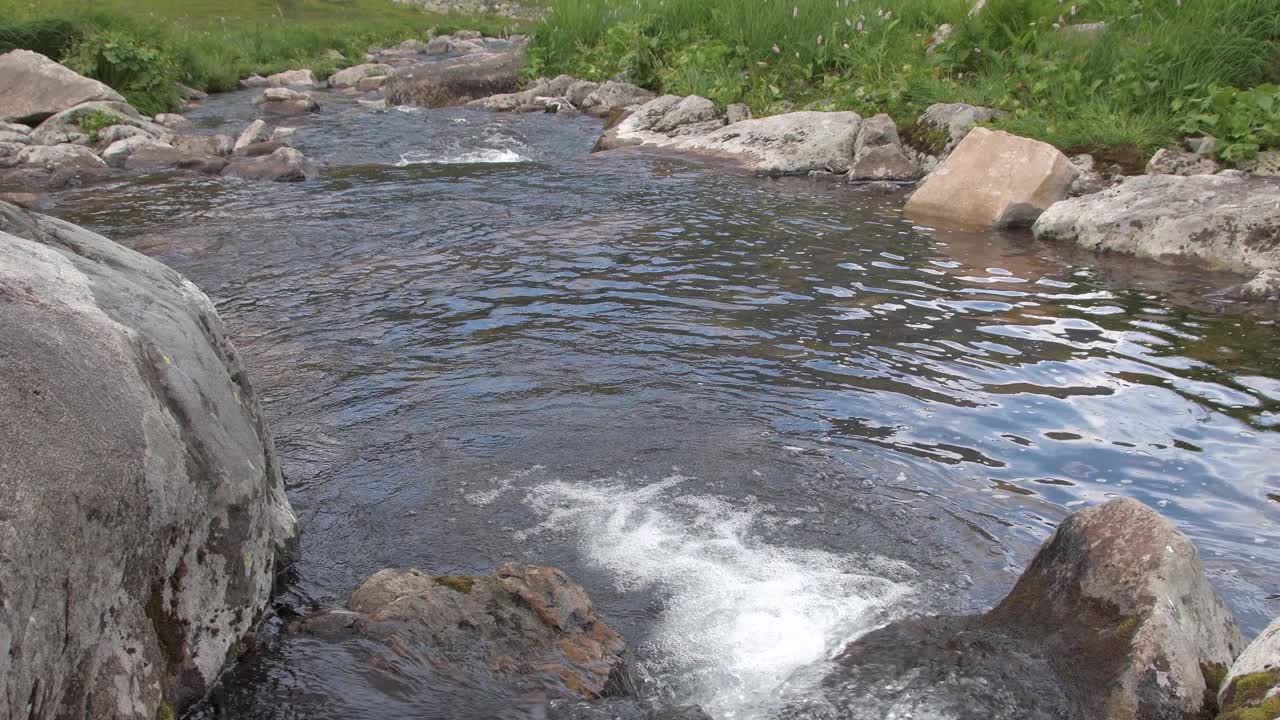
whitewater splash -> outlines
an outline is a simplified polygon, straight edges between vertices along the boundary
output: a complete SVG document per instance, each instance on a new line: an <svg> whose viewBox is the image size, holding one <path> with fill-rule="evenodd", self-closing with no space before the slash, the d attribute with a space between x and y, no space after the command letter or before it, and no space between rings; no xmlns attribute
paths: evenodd
<svg viewBox="0 0 1280 720"><path fill-rule="evenodd" d="M886 614L909 595L915 571L901 563L873 555L838 554L770 545L759 538L758 530L774 519L760 503L678 492L687 478L677 475L642 485L617 479L586 483L550 481L531 484L529 472L496 481L493 488L467 496L473 504L487 505L506 492L523 492L526 504L543 516L540 524L516 535L519 540L546 533L575 534L585 563L607 571L621 591L649 591L663 599L664 611L652 635L639 649L638 669L644 679L655 679L680 701L696 703L714 717L734 720L769 716L786 698L795 698L821 679L820 666L853 639L885 621Z"/></svg>
<svg viewBox="0 0 1280 720"><path fill-rule="evenodd" d="M446 165L465 164L488 164L519 163L528 162L530 159L510 149L480 149L449 155L442 155L427 151L413 151L402 154L396 163L396 167L403 167L422 164L442 164Z"/></svg>

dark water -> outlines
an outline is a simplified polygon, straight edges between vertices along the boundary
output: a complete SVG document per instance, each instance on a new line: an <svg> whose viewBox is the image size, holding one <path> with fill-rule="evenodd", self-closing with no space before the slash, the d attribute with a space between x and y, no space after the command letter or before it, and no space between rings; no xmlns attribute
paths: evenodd
<svg viewBox="0 0 1280 720"><path fill-rule="evenodd" d="M294 144L328 166L321 180L291 185L158 178L75 192L53 210L180 269L214 297L261 392L303 531L302 556L287 596L293 604L338 604L368 574L386 566L414 566L436 573L480 573L515 559L562 566L587 587L603 613L637 648L647 692L700 703L719 718L763 717L782 685L792 693L833 648L897 612L982 609L1005 593L1035 548L1072 509L1124 494L1157 506L1197 542L1212 578L1251 634L1280 612L1280 334L1273 309L1230 302L1215 291L1223 278L1143 261L1099 257L1017 235L949 233L914 226L898 214L899 200L804 180L766 181L691 161L636 153L587 154L599 131L596 121L444 111L379 112L336 100L300 129ZM539 710L386 657L381 664L311 640L293 638L257 655L229 676L223 698L229 718L539 717ZM249 96L221 96L194 115L210 129L247 122Z"/></svg>

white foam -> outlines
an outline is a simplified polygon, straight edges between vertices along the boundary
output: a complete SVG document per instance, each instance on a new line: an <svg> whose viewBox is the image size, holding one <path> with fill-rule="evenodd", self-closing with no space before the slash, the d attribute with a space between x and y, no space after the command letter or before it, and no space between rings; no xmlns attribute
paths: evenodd
<svg viewBox="0 0 1280 720"><path fill-rule="evenodd" d="M529 159L512 150L506 149L481 149L450 155L440 155L426 151L413 151L402 154L400 158L395 164L399 167L421 164L487 164L528 162Z"/></svg>
<svg viewBox="0 0 1280 720"><path fill-rule="evenodd" d="M650 591L665 601L657 626L640 653L640 673L671 689L680 701L697 703L714 717L728 719L768 717L781 701L780 692L794 698L822 677L816 668L850 641L883 621L885 610L907 597L914 572L907 565L876 556L832 553L771 545L759 537L761 527L779 521L757 502L678 493L687 478L677 475L642 485L615 479L589 483L545 482L527 488L526 502L545 519L534 528L517 534L517 540L540 533L575 533L585 562L608 572L622 591ZM521 484L515 477L495 482L500 493ZM479 505L492 502L491 492L472 496Z"/></svg>

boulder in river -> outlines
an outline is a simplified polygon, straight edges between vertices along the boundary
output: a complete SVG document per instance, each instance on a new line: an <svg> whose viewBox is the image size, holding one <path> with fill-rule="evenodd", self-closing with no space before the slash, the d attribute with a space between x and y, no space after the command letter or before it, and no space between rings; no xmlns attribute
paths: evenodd
<svg viewBox="0 0 1280 720"><path fill-rule="evenodd" d="M676 137L711 133L725 126L724 116L710 100L694 95L683 97L672 95L665 95L646 102L618 122L607 128L593 149L601 151L636 145L669 146Z"/></svg>
<svg viewBox="0 0 1280 720"><path fill-rule="evenodd" d="M124 125L136 128L153 139L167 141L172 134L170 129L157 124L140 114L136 109L124 102L95 101L80 104L50 117L34 129L31 136L34 143L48 145L72 142L86 144L93 140L94 130L84 124L92 120L100 132L115 125Z"/></svg>
<svg viewBox="0 0 1280 720"><path fill-rule="evenodd" d="M103 83L80 75L38 53L17 48L0 56L0 122L19 122L33 125L69 108L91 101L105 101L124 102L124 98L117 92Z"/></svg>
<svg viewBox="0 0 1280 720"><path fill-rule="evenodd" d="M79 145L64 144L47 146L41 145L25 147L18 155L19 164L50 170L70 167L83 168L97 168L106 166L104 160L87 148Z"/></svg>
<svg viewBox="0 0 1280 720"><path fill-rule="evenodd" d="M229 164L225 158L213 155L189 151L169 146L157 145L149 145L137 149L125 159L123 168L132 171L181 170L213 175L219 174Z"/></svg>
<svg viewBox="0 0 1280 720"><path fill-rule="evenodd" d="M232 154L235 142L230 136L219 134L214 135L176 136L171 141L172 146L181 151L188 154L224 157Z"/></svg>
<svg viewBox="0 0 1280 720"><path fill-rule="evenodd" d="M404 68L391 75L385 85L388 102L392 105L413 105L427 107L445 107L465 104L473 100L498 94L515 92L519 87L517 74L523 64L524 56L523 47L508 52L496 53L475 53L447 60Z"/></svg>
<svg viewBox="0 0 1280 720"><path fill-rule="evenodd" d="M332 89L346 89L356 87L363 78L377 76L387 76L395 70L391 65L380 63L364 63L337 71L329 77L328 82Z"/></svg>
<svg viewBox="0 0 1280 720"><path fill-rule="evenodd" d="M317 84L314 76L311 70L307 69L295 69L274 74L266 77L269 86L274 87L313 87Z"/></svg>
<svg viewBox="0 0 1280 720"><path fill-rule="evenodd" d="M143 147L165 148L172 149L171 145L154 140L144 135L140 135L116 141L102 151L101 157L108 165L118 168L123 168L127 159L137 150Z"/></svg>
<svg viewBox="0 0 1280 720"><path fill-rule="evenodd" d="M1273 719L1280 716L1280 618L1277 618L1257 637L1233 663L1223 679L1218 695L1220 710L1219 720L1253 720L1257 718Z"/></svg>
<svg viewBox="0 0 1280 720"><path fill-rule="evenodd" d="M1095 194L1065 200L1051 206L1031 228L1038 239L1072 241L1090 250L1127 253L1147 257L1191 257L1216 267L1245 272L1280 268L1280 180L1251 177L1239 172L1219 175L1146 175L1125 178L1119 185Z"/></svg>
<svg viewBox="0 0 1280 720"><path fill-rule="evenodd" d="M544 692L552 699L591 699L626 689L628 666L625 641L598 616L586 592L559 569L510 563L485 576L435 576L416 570L387 569L372 575L352 595L346 610L327 610L296 623L291 629L339 642L366 643L371 641L392 646L400 653L437 668L452 668L461 673L480 671L495 674L529 689Z"/></svg>
<svg viewBox="0 0 1280 720"><path fill-rule="evenodd" d="M0 526L0 594L4 595L0 618L0 717L106 718L148 720L172 714L205 694L224 664L256 626L296 532L264 417L210 299L177 272L77 226L0 203L0 412L0 501L5 509Z"/></svg>
<svg viewBox="0 0 1280 720"><path fill-rule="evenodd" d="M299 92L283 87L269 87L255 101L255 105L264 113L283 115L291 115L315 112L319 111L319 104L310 94Z"/></svg>
<svg viewBox="0 0 1280 720"><path fill-rule="evenodd" d="M960 226L979 228L990 227L1000 228L1030 225L1052 204L1066 197L1079 171L1065 155L1051 145L1000 131L974 127L937 170L927 177L908 201L904 209L908 216Z"/></svg>
<svg viewBox="0 0 1280 720"><path fill-rule="evenodd" d="M868 720L896 717L1002 720L1195 720L1211 707L1215 684L1244 644L1229 609L1207 580L1195 545L1159 514L1135 500L1122 498L1070 515L1043 546L1008 596L994 609L981 616L914 618L894 622L851 643L835 661L835 668L823 683L825 713L816 716ZM789 717L807 717L815 708L795 708Z"/></svg>
<svg viewBox="0 0 1280 720"><path fill-rule="evenodd" d="M222 176L282 182L294 182L306 180L315 173L311 162L298 150L288 147L279 147L271 153L254 157L236 158L221 171Z"/></svg>
<svg viewBox="0 0 1280 720"><path fill-rule="evenodd" d="M255 119L240 133L233 146L233 151L254 143L262 142L269 139L268 129L265 121L261 119Z"/></svg>

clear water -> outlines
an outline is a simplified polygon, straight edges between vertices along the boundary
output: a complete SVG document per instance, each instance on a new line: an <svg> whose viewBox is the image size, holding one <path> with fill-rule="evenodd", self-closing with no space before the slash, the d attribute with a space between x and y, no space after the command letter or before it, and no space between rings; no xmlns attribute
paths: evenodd
<svg viewBox="0 0 1280 720"><path fill-rule="evenodd" d="M895 613L978 610L997 600L1054 525L1075 508L1126 494L1158 507L1197 542L1213 581L1252 633L1280 611L1280 354L1275 309L1232 302L1213 289L1225 280L1194 269L1090 254L1012 234L964 234L919 227L899 216L900 200L803 180L767 181L691 160L629 152L589 155L600 128L594 120L401 109L378 112L335 97L295 135L295 145L327 167L321 180L292 185L155 177L64 194L53 210L185 272L215 299L261 393L303 531L302 554L286 599L293 604L338 605L366 575L387 566L412 566L438 573L481 573L514 559L561 566L586 586L604 615L636 647L646 694L701 704L717 718L766 718L775 696L814 681L828 653ZM446 679L389 654L379 663L309 639L286 638L233 671L216 701L230 718L543 717L538 703ZM253 115L249 95L216 96L194 116L207 129L235 131Z"/></svg>

